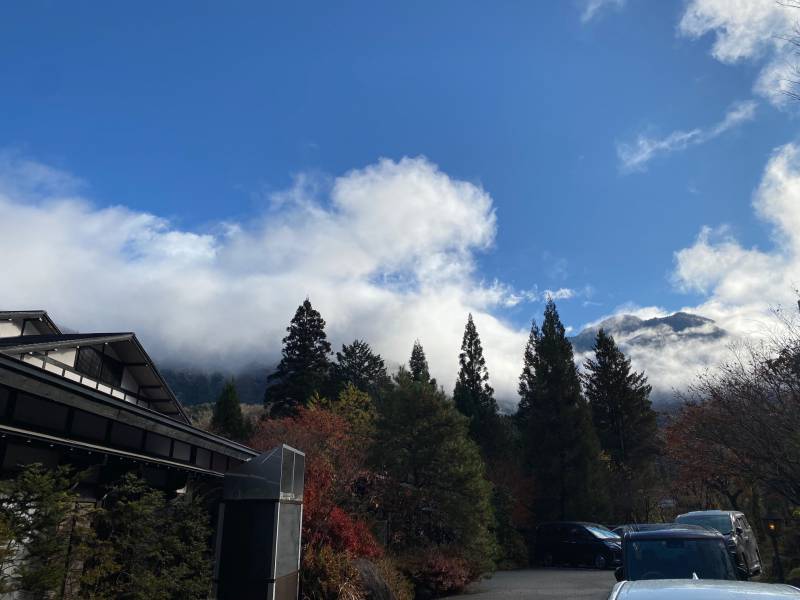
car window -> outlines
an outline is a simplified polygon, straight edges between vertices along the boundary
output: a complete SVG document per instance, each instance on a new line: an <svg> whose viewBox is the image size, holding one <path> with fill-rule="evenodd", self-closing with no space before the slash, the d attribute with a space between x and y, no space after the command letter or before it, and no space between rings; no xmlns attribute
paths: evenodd
<svg viewBox="0 0 800 600"><path fill-rule="evenodd" d="M710 529L714 529L723 534L727 534L731 533L732 529L731 519L729 515L717 515L701 514L699 515L682 515L677 518L676 522L681 523L698 525Z"/></svg>
<svg viewBox="0 0 800 600"><path fill-rule="evenodd" d="M569 539L586 539L590 537L588 533L584 528L580 527L572 527L569 532Z"/></svg>
<svg viewBox="0 0 800 600"><path fill-rule="evenodd" d="M593 537L604 540L611 539L615 539L621 536L608 529L600 526L593 526L587 526L586 529Z"/></svg>
<svg viewBox="0 0 800 600"><path fill-rule="evenodd" d="M718 540L697 540L670 539L666 540L642 540L631 542L626 568L627 578L631 580L650 579L690 579L696 576L701 579L711 579L732 580L736 577L724 543Z"/></svg>

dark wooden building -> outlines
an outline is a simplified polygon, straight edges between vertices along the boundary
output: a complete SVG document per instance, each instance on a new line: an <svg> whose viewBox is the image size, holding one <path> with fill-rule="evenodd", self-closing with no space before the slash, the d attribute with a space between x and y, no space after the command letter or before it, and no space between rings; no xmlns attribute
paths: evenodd
<svg viewBox="0 0 800 600"><path fill-rule="evenodd" d="M188 483L218 490L221 500L226 474L256 469L258 453L244 445L193 427L185 412L133 332L94 333L62 333L45 311L0 311L0 476L9 477L24 464L41 463L47 466L70 464L80 468L93 466L91 478L82 484L80 491L83 501L94 502L104 482L114 480L125 471L135 469L153 486L171 494L180 492ZM299 547L299 523L291 550ZM253 531L253 535L273 536L273 531ZM301 485L294 502L302 503Z"/></svg>

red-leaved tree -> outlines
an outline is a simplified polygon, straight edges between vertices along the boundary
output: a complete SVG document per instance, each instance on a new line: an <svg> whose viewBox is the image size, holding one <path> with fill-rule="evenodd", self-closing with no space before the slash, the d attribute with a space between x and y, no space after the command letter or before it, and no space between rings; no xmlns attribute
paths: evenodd
<svg viewBox="0 0 800 600"><path fill-rule="evenodd" d="M382 549L364 522L354 517L350 509L357 502L353 492L355 482L364 471L365 449L363 442L355 437L347 420L331 411L318 408L299 408L294 416L278 419L268 419L260 422L249 444L254 448L264 451L282 443L288 444L306 453L306 465L303 518L303 547L314 550L323 546L355 556L376 557L382 555Z"/></svg>

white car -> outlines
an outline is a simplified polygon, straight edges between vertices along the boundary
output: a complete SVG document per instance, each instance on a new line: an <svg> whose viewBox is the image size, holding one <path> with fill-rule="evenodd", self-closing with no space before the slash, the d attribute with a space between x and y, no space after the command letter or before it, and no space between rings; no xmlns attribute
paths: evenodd
<svg viewBox="0 0 800 600"><path fill-rule="evenodd" d="M739 581L687 580L651 580L623 581L615 585L608 600L755 600L791 599L800 600L800 589L789 585L756 583Z"/></svg>

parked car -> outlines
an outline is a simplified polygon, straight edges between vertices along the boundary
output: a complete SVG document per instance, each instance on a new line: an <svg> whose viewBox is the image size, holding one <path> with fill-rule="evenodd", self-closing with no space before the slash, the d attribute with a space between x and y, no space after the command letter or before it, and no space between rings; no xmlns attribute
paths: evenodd
<svg viewBox="0 0 800 600"><path fill-rule="evenodd" d="M607 600L754 600L783 600L800 598L800 590L790 585L768 584L736 581L657 580L648 581L626 581L616 584Z"/></svg>
<svg viewBox="0 0 800 600"><path fill-rule="evenodd" d="M536 530L534 557L541 565L550 566L563 564L574 565L588 565L600 569L607 568L621 564L621 539L603 525L581 522L553 522L539 525Z"/></svg>
<svg viewBox="0 0 800 600"><path fill-rule="evenodd" d="M628 533L624 536L622 546L623 554L621 567L617 568L615 575L618 581L627 580L631 581L661 579L700 579L737 580L737 572L728 552L724 537L718 532L696 527L674 527L672 528Z"/></svg>
<svg viewBox="0 0 800 600"><path fill-rule="evenodd" d="M755 534L743 513L736 511L709 510L711 511L695 511L680 515L676 519L677 523L698 525L719 531L725 538L729 551L742 579L760 574L762 569L761 559Z"/></svg>

